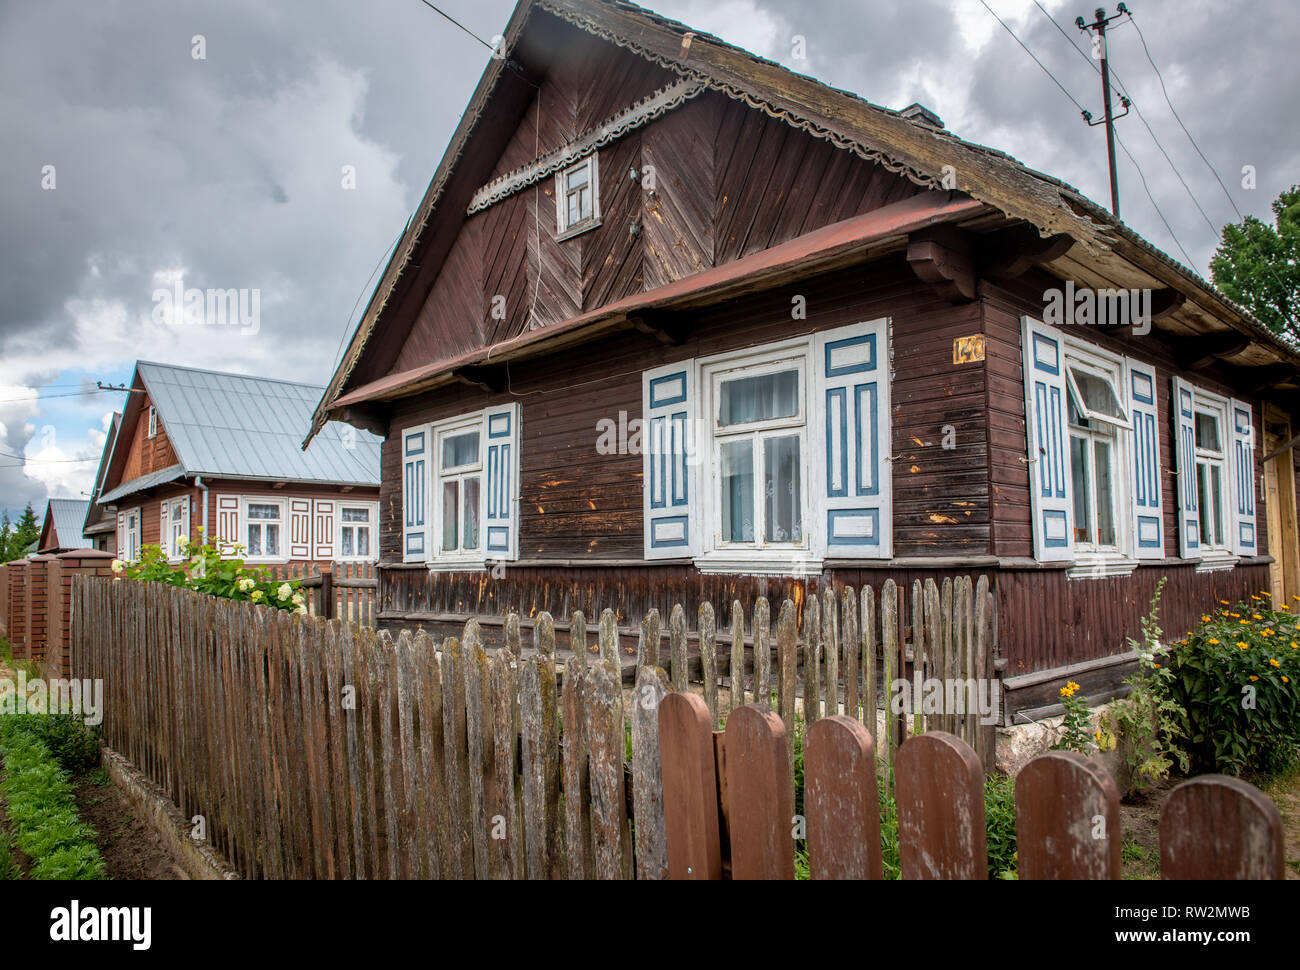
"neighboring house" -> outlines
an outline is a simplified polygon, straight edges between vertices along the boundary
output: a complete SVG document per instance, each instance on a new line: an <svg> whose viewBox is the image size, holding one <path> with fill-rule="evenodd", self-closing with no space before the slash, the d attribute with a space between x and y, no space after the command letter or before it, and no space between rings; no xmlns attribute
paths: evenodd
<svg viewBox="0 0 1300 970"><path fill-rule="evenodd" d="M107 470L107 464L111 455L122 417L121 413L114 413L92 486L90 501L86 503L86 511L82 529L82 533L91 548L116 554L116 515L106 509L97 502Z"/></svg>
<svg viewBox="0 0 1300 970"><path fill-rule="evenodd" d="M181 560L186 542L200 541L200 528L232 555L241 546L241 556L250 563L273 565L291 562L370 561L377 557L379 441L370 433L332 424L304 451L299 446L322 389L317 386L140 361L136 366L116 436L107 445L96 503L114 518L116 550L121 559L136 560L143 545L159 545L172 561Z"/></svg>
<svg viewBox="0 0 1300 970"><path fill-rule="evenodd" d="M89 548L93 544L82 535L83 525L87 512L88 500L51 498L48 502L38 543L38 554L54 554L80 548Z"/></svg>
<svg viewBox="0 0 1300 970"><path fill-rule="evenodd" d="M630 4L583 0L521 2L313 417L316 434L338 419L383 435L380 598L383 626L452 623L473 613L615 608L626 625L654 606L785 597L801 602L821 584L899 582L988 573L996 593L999 648L1009 676L1085 663L1114 674L1162 576L1161 626L1177 637L1218 601L1269 588L1279 597L1300 592L1293 453L1264 458L1291 438L1300 357L1254 318L1066 184L949 133L928 110L880 108ZM1131 289L1150 301L1149 326L1048 326L1055 305L1091 287Z"/></svg>

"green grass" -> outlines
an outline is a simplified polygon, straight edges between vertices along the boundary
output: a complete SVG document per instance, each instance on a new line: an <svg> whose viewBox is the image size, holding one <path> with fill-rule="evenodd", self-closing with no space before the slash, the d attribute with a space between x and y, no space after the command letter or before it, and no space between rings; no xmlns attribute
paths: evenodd
<svg viewBox="0 0 1300 970"><path fill-rule="evenodd" d="M95 831L80 820L68 774L43 742L16 717L0 717L0 749L3 753L5 774L0 786L0 796L4 797L14 845L33 860L28 876L33 879L85 880L105 878L105 866L94 841Z"/></svg>
<svg viewBox="0 0 1300 970"><path fill-rule="evenodd" d="M7 833L0 832L0 881L18 880L22 877L12 855L12 849L9 837Z"/></svg>
<svg viewBox="0 0 1300 970"><path fill-rule="evenodd" d="M12 660L12 646L6 638L0 636L0 661L9 664Z"/></svg>

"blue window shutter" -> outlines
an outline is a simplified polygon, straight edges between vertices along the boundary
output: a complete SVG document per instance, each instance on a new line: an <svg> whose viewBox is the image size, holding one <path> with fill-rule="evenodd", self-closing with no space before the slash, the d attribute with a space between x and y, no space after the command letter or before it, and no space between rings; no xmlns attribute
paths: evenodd
<svg viewBox="0 0 1300 970"><path fill-rule="evenodd" d="M428 477L431 435L427 426L406 430L402 436L403 461L402 496L403 522L403 561L423 562L428 559L427 531Z"/></svg>
<svg viewBox="0 0 1300 970"><path fill-rule="evenodd" d="M697 552L701 502L693 443L697 405L694 360L687 360L643 372L642 424L641 435L643 463L644 555L647 560L689 557Z"/></svg>
<svg viewBox="0 0 1300 970"><path fill-rule="evenodd" d="M1132 359L1127 359L1128 397L1132 416L1133 492L1134 515L1133 526L1135 557L1139 559L1158 559L1164 557L1164 545L1160 467L1160 443L1155 368Z"/></svg>
<svg viewBox="0 0 1300 970"><path fill-rule="evenodd" d="M1229 417L1231 449L1229 455L1230 473L1234 486L1234 501L1232 507L1232 549L1236 555L1253 556L1259 554L1256 530L1256 483L1254 451L1253 416L1251 404L1233 398L1229 403Z"/></svg>
<svg viewBox="0 0 1300 970"><path fill-rule="evenodd" d="M1060 334L1052 327L1026 317L1023 322L1022 342L1032 523L1035 559L1043 562L1072 560L1072 493L1069 454L1064 349Z"/></svg>
<svg viewBox="0 0 1300 970"><path fill-rule="evenodd" d="M483 517L486 560L491 561L505 561L518 559L520 485L519 476L520 406L516 403L485 409L483 430L485 474Z"/></svg>
<svg viewBox="0 0 1300 970"><path fill-rule="evenodd" d="M814 418L809 421L809 451L814 457L814 501L818 530L818 544L827 557L888 558L892 555L889 368L888 319L884 318L817 333L813 345Z"/></svg>
<svg viewBox="0 0 1300 970"><path fill-rule="evenodd" d="M1175 375L1173 379L1172 409L1174 413L1175 453L1177 472L1179 547L1181 558L1198 559L1203 555L1199 526L1199 513L1196 483L1195 434L1193 394L1192 387Z"/></svg>

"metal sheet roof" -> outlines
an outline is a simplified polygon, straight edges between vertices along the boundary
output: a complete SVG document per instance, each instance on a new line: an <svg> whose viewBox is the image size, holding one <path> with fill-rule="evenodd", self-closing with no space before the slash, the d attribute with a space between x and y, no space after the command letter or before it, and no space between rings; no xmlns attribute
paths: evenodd
<svg viewBox="0 0 1300 970"><path fill-rule="evenodd" d="M58 547L67 549L88 547L92 544L82 534L89 500L50 498L49 503L49 510L58 539Z"/></svg>
<svg viewBox="0 0 1300 970"><path fill-rule="evenodd" d="M319 386L140 361L136 367L185 474L219 477L379 486L381 438L336 422L327 425L304 452L300 445L311 425L312 413L324 390Z"/></svg>
<svg viewBox="0 0 1300 970"><path fill-rule="evenodd" d="M182 477L185 473L185 469L181 465L176 464L152 473L132 479L101 495L97 499L97 504L103 505L111 503L124 496L156 486Z"/></svg>

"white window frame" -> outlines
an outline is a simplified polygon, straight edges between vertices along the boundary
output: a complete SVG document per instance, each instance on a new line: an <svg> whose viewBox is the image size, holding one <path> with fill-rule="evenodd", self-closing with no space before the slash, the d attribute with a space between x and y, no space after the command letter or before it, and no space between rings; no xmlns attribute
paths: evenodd
<svg viewBox="0 0 1300 970"><path fill-rule="evenodd" d="M129 562L133 562L139 559L142 543L142 507L136 507L124 511L124 525L123 532L126 550L119 550L119 558ZM130 524L132 517L134 517L135 524L133 529Z"/></svg>
<svg viewBox="0 0 1300 970"><path fill-rule="evenodd" d="M1067 570L1067 578L1082 579L1130 575L1138 564L1136 542L1132 519L1133 446L1131 424L1133 409L1124 358L1097 346L1061 333L1067 395L1074 395L1075 380L1070 374L1071 367L1101 377L1110 383L1126 420L1121 422L1107 416L1093 414L1081 409L1094 425L1102 425L1086 437L1089 442L1089 466L1095 476L1094 437L1107 437L1112 447L1112 509L1116 541L1113 547L1075 540L1076 523L1072 522L1068 537L1074 565ZM1070 441L1080 432L1069 424L1067 416L1064 429L1068 439L1065 455L1069 468L1067 477L1071 484L1070 498L1073 503L1073 452ZM1090 478L1093 490L1087 498L1096 528L1095 481ZM1068 402L1064 403L1068 416Z"/></svg>
<svg viewBox="0 0 1300 970"><path fill-rule="evenodd" d="M164 539L166 552L169 560L176 561L183 558L183 554L179 549L178 539L183 536L188 543L188 530L178 535L178 530L184 530L188 525L188 509L189 497L162 500L168 505L168 529L169 533Z"/></svg>
<svg viewBox="0 0 1300 970"><path fill-rule="evenodd" d="M555 185L557 241L570 238L600 225L602 221L600 203L598 152L594 152L582 160L559 171L556 175ZM592 208L592 216L570 224L568 214L568 195L566 191L567 176L584 168L588 169L588 184L591 190Z"/></svg>
<svg viewBox="0 0 1300 970"><path fill-rule="evenodd" d="M1240 486L1236 480L1230 458L1232 443L1230 399L1190 383L1184 383L1192 395L1193 423L1197 413L1211 413L1218 423L1221 453L1216 460L1193 442L1192 474L1203 463L1217 463L1220 469L1221 508L1220 525L1224 535L1216 535L1214 544L1204 542L1204 535L1200 536L1201 555L1196 563L1196 571L1201 572L1232 568L1241 559L1233 552L1232 533L1236 526L1234 516L1236 491ZM1198 487L1194 477L1192 488ZM1198 500L1198 526L1200 512Z"/></svg>
<svg viewBox="0 0 1300 970"><path fill-rule="evenodd" d="M335 519L335 531L336 543L334 557L337 561L352 562L362 562L373 561L378 558L378 505L370 502L355 502L339 501L336 506ZM355 530L363 525L369 534L368 541L369 553L363 554L343 555L343 529ZM344 510L362 509L367 511L368 519L366 523L346 522L343 516ZM357 548L354 535L354 550Z"/></svg>
<svg viewBox="0 0 1300 970"><path fill-rule="evenodd" d="M432 429L431 440L434 451L431 457L431 476L432 500L428 506L432 511L430 545L438 562L447 563L482 564L485 560L485 508L486 470L484 461L485 443L482 411L474 414L435 424ZM477 456L474 462L450 468L443 468L443 445L446 440L471 432L478 434ZM473 549L463 549L464 482L477 477L479 490L477 543ZM459 483L456 516L458 546L454 549L444 548L443 524L445 512L444 485L454 481Z"/></svg>
<svg viewBox="0 0 1300 970"><path fill-rule="evenodd" d="M819 413L812 385L812 341L806 337L698 359L695 385L699 394L699 413L706 416L699 446L707 458L701 464L700 486L704 497L700 527L701 545L697 560L701 571L797 573L803 568L820 570L821 555L816 539L816 522L811 495L810 423L815 429ZM767 542L764 538L762 448L754 448L754 542L724 542L722 538L722 483L720 459L722 442L744 438L754 441L796 433L800 439L800 513L803 533L799 542ZM721 388L725 381L791 370L798 372L800 385L800 411L799 416L720 428Z"/></svg>
<svg viewBox="0 0 1300 970"><path fill-rule="evenodd" d="M248 562L263 563L288 563L289 529L286 500L280 497L246 495L241 497L241 521L240 525L242 544L245 550L244 560ZM279 552L271 557L265 554L254 556L251 552L250 530L253 525L266 525L269 521L279 525ZM279 520L258 519L254 520L250 514L250 506L255 505L276 505L279 509Z"/></svg>
<svg viewBox="0 0 1300 970"><path fill-rule="evenodd" d="M156 406L150 405L148 415L148 437L152 438L156 437L158 427L158 423Z"/></svg>

